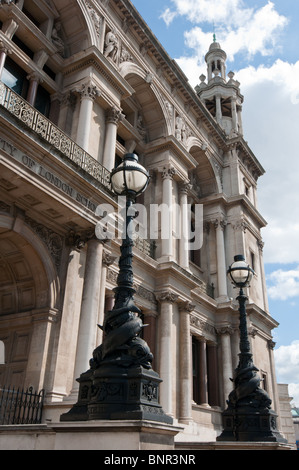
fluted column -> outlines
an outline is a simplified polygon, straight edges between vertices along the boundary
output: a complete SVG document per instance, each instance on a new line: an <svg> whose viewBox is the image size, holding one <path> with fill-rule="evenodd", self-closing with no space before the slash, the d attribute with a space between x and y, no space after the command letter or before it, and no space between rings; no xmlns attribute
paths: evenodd
<svg viewBox="0 0 299 470"><path fill-rule="evenodd" d="M230 338L233 331L230 327L223 327L218 329L217 330L217 334L220 335L221 343L221 355L222 369L223 391L223 403L226 403L229 395L233 388L233 382L229 379L233 379L232 357L231 348L231 343Z"/></svg>
<svg viewBox="0 0 299 470"><path fill-rule="evenodd" d="M167 213L162 219L161 235L162 239L162 251L161 256L168 257L173 257L173 216L172 212L173 208L172 200L173 188L173 178L175 174L175 170L172 166L168 166L163 169L162 176L162 204L168 208Z"/></svg>
<svg viewBox="0 0 299 470"><path fill-rule="evenodd" d="M181 218L180 223L181 227L179 245L179 264L185 269L189 270L189 244L188 235L190 231L189 223L191 222L188 216L188 193L191 187L190 183L191 182L187 181L180 184L180 216Z"/></svg>
<svg viewBox="0 0 299 470"><path fill-rule="evenodd" d="M172 336L173 322L173 304L178 298L179 296L170 291L166 291L157 295L157 299L160 303L159 331L160 335L159 340L159 374L163 381L160 387L160 402L166 414L174 416L173 397L173 366L174 368L173 359L173 355L172 348L175 343Z"/></svg>
<svg viewBox="0 0 299 470"><path fill-rule="evenodd" d="M105 140L102 165L111 172L115 165L116 142L117 138L117 131L118 125L124 117L120 109L115 108L111 108L106 115L106 129Z"/></svg>
<svg viewBox="0 0 299 470"><path fill-rule="evenodd" d="M180 379L179 400L179 421L185 423L189 423L192 419L192 359L192 347L190 327L190 315L196 306L189 302L184 302L179 305L180 319L180 328L179 359L179 375Z"/></svg>
<svg viewBox="0 0 299 470"><path fill-rule="evenodd" d="M89 361L96 346L97 325L100 300L99 296L100 288L102 264L103 245L100 241L93 239L88 241L87 248L86 263L84 281L81 309L79 328L75 369L75 380L82 373L89 369Z"/></svg>
<svg viewBox="0 0 299 470"><path fill-rule="evenodd" d="M96 86L92 85L92 83L84 83L78 91L81 97L79 117L78 125L77 136L76 140L78 145L82 147L87 153L89 146L90 130L90 126L92 121L92 117L93 103L96 98L100 93Z"/></svg>
<svg viewBox="0 0 299 470"><path fill-rule="evenodd" d="M227 299L227 271L225 251L224 236L224 230L227 223L221 218L214 221L216 233L216 241L217 263L218 290L218 297L222 300Z"/></svg>
<svg viewBox="0 0 299 470"><path fill-rule="evenodd" d="M38 88L39 84L43 82L42 78L36 72L32 72L31 74L26 77L29 81L29 88L27 94L27 98L28 103L34 106L35 104L37 93Z"/></svg>

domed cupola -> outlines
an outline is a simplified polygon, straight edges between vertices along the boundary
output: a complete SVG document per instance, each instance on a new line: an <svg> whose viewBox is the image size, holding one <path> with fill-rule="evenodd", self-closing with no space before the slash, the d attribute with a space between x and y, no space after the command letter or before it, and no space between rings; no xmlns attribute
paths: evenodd
<svg viewBox="0 0 299 470"><path fill-rule="evenodd" d="M207 65L207 70L208 78L204 75L200 76L201 83L195 89L197 94L208 110L229 137L235 137L239 135L243 135L242 122L242 106L244 98L240 92L240 83L234 79L234 73L230 72L226 75L226 64L227 54L222 49L220 45L216 40L215 34L214 39L205 57Z"/></svg>

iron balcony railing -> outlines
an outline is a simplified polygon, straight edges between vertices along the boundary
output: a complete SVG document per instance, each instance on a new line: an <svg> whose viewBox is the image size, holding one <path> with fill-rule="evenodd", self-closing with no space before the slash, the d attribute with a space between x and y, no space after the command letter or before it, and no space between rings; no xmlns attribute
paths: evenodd
<svg viewBox="0 0 299 470"><path fill-rule="evenodd" d="M33 107L24 99L0 81L0 106L3 106L8 112L21 121L21 123L33 131L52 145L66 157L99 182L106 188L111 190L110 177L110 172L78 145L67 135L42 114Z"/></svg>
<svg viewBox="0 0 299 470"><path fill-rule="evenodd" d="M10 425L41 424L44 399L44 389L39 392L34 392L32 386L25 390L20 388L16 389L4 386L2 389L0 386L0 425Z"/></svg>

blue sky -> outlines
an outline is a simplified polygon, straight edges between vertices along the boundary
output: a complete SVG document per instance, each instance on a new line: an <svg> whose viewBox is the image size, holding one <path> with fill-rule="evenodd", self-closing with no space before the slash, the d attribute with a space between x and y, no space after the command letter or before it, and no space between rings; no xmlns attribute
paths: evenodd
<svg viewBox="0 0 299 470"><path fill-rule="evenodd" d="M196 86L202 73L206 74L205 55L213 39L214 30L222 47L228 55L227 70L232 70L241 84L241 91L245 98L243 113L244 137L267 172L259 181L258 194L259 209L269 225L261 232L265 243L264 256L270 310L271 314L281 325L273 333L276 344L275 352L277 377L279 383L289 383L289 392L299 407L299 183L299 148L297 136L299 129L299 0L131 0L166 51L181 67L192 86Z"/></svg>

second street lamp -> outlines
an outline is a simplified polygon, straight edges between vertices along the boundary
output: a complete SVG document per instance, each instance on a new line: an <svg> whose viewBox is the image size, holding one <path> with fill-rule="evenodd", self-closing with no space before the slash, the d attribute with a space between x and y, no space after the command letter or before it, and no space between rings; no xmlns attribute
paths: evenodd
<svg viewBox="0 0 299 470"><path fill-rule="evenodd" d="M223 423L224 429L221 435L216 439L219 441L278 442L285 443L287 442L280 434L277 428L277 415L271 408L271 400L267 392L260 387L261 380L258 374L259 370L254 366L248 335L247 326L246 303L248 299L244 293L243 289L249 286L254 273L253 269L246 263L243 255L237 255L234 259L234 263L228 268L228 275L235 288L239 288L239 294L237 298L239 305L240 322L239 326L240 334L240 343L239 364L235 371L233 379L234 388L228 397L227 408L223 413Z"/></svg>

